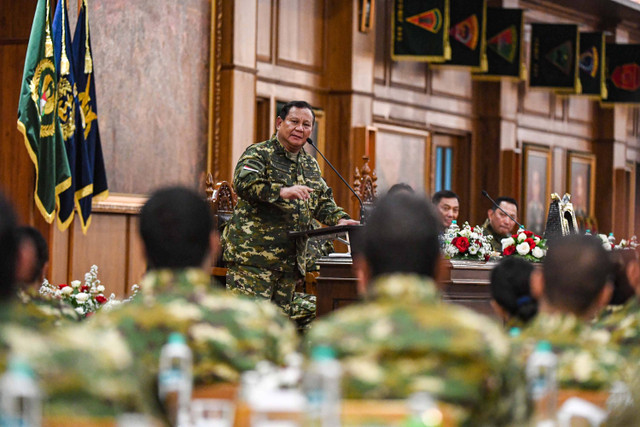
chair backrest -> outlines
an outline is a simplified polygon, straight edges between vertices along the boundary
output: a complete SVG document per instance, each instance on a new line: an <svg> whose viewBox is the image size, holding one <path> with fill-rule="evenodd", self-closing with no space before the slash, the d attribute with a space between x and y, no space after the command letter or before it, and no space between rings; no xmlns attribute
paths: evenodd
<svg viewBox="0 0 640 427"><path fill-rule="evenodd" d="M372 170L369 164L369 158L366 154L363 158L364 163L360 170L357 166L355 170L354 189L362 201L363 203L363 210L366 218L368 212L370 212L377 197L377 176L374 170Z"/></svg>
<svg viewBox="0 0 640 427"><path fill-rule="evenodd" d="M229 220L233 214L234 209L237 203L237 196L231 185L228 181L221 181L214 184L214 182L211 174L207 174L206 186L207 200L210 204L214 219L214 226L220 231Z"/></svg>

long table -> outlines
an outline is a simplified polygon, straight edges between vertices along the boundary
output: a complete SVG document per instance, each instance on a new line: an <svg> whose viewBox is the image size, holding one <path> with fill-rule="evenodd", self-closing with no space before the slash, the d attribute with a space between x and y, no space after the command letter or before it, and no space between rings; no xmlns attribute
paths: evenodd
<svg viewBox="0 0 640 427"><path fill-rule="evenodd" d="M482 262L450 260L442 260L436 279L443 293L443 300L463 305L484 314L495 316L490 305L490 296L489 287L491 270L498 263L494 261ZM357 291L357 280L352 267L352 260L350 254L332 254L318 260L320 271L317 281L316 291L317 297L317 313L318 317L344 306L351 304L359 299Z"/></svg>

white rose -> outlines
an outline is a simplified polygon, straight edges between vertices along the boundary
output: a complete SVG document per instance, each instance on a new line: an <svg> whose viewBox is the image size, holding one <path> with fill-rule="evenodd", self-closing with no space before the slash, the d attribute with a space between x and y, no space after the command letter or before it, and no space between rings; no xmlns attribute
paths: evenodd
<svg viewBox="0 0 640 427"><path fill-rule="evenodd" d="M539 243L541 239L539 237L535 236L534 237L533 239L536 244L538 244Z"/></svg>
<svg viewBox="0 0 640 427"><path fill-rule="evenodd" d="M515 240L511 237L501 239L502 247L503 252L506 247L507 247L515 244Z"/></svg>
<svg viewBox="0 0 640 427"><path fill-rule="evenodd" d="M530 247L528 243L526 242L522 242L516 246L516 251L521 255L525 255L529 253L530 249Z"/></svg>
<svg viewBox="0 0 640 427"><path fill-rule="evenodd" d="M104 292L105 288L103 285L98 285L96 289L97 289L97 291L101 293Z"/></svg>
<svg viewBox="0 0 640 427"><path fill-rule="evenodd" d="M87 293L81 292L75 295L77 302L81 303L86 302L89 298L89 294Z"/></svg>
<svg viewBox="0 0 640 427"><path fill-rule="evenodd" d="M70 283L73 288L77 288L80 287L81 283L81 281L77 280L72 280L74 281L70 281L72 282Z"/></svg>
<svg viewBox="0 0 640 427"><path fill-rule="evenodd" d="M525 233L523 232L522 232L518 234L517 238L518 242L523 242L527 237Z"/></svg>
<svg viewBox="0 0 640 427"><path fill-rule="evenodd" d="M83 308L82 307L78 307L76 308L75 309L75 310L78 314L83 315L85 314L85 312Z"/></svg>
<svg viewBox="0 0 640 427"><path fill-rule="evenodd" d="M67 286L61 289L61 293L64 295L69 295L73 292L73 288L69 286Z"/></svg>
<svg viewBox="0 0 640 427"><path fill-rule="evenodd" d="M463 229L460 233L461 236L469 238L471 233L470 230L466 229Z"/></svg>
<svg viewBox="0 0 640 427"><path fill-rule="evenodd" d="M453 245L449 245L447 248L446 252L450 257L455 256L459 252L457 248Z"/></svg>
<svg viewBox="0 0 640 427"><path fill-rule="evenodd" d="M535 247L532 251L532 255L536 258L542 258L544 255L544 251L539 247Z"/></svg>

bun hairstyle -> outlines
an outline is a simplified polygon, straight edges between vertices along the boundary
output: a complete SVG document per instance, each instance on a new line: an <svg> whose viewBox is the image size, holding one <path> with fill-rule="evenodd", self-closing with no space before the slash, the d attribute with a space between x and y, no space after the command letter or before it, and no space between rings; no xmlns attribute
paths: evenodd
<svg viewBox="0 0 640 427"><path fill-rule="evenodd" d="M538 302L532 297L530 289L530 277L533 270L533 264L521 258L511 256L503 258L497 266L492 270L490 288L492 298L512 317L526 323L536 316L538 309Z"/></svg>

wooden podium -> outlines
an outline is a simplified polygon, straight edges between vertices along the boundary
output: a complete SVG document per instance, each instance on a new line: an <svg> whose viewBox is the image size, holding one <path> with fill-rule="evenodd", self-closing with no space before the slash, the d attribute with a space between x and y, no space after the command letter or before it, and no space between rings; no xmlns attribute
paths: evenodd
<svg viewBox="0 0 640 427"><path fill-rule="evenodd" d="M436 279L439 284L443 294L443 300L463 305L478 312L495 317L490 304L490 294L489 287L491 271L498 262L492 261L484 262L449 260L443 260ZM356 278L352 268L352 260L350 254L332 254L318 260L317 264L320 266L320 274L317 280L316 292L317 296L317 316L320 317L327 313L339 308L350 304L359 299L356 288Z"/></svg>

